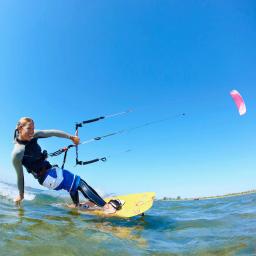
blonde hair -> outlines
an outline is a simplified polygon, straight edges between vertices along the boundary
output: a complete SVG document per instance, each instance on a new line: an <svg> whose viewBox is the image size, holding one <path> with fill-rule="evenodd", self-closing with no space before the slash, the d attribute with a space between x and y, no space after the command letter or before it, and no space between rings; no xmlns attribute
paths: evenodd
<svg viewBox="0 0 256 256"><path fill-rule="evenodd" d="M24 126L28 123L34 123L33 119L28 117L24 117L20 118L16 126L16 130L17 129Z"/></svg>

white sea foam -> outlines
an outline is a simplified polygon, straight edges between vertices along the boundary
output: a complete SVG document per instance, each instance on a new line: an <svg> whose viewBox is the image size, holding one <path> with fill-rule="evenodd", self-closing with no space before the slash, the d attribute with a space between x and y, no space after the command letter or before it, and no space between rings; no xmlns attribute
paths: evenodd
<svg viewBox="0 0 256 256"><path fill-rule="evenodd" d="M18 194L18 190L16 186L11 184L3 183L5 182L0 182L0 196L4 197L10 200L14 200L17 196ZM36 197L36 195L32 193L25 190L24 199L25 200L31 201L32 200Z"/></svg>
<svg viewBox="0 0 256 256"><path fill-rule="evenodd" d="M36 198L36 194L40 193L41 194L48 195L52 197L61 198L70 198L70 194L63 190L59 191L47 190L39 190L27 187L25 187L24 201L25 200L31 201ZM0 181L0 196L7 198L5 199L13 200L17 197L18 193L18 190L16 185L10 184ZM111 194L107 194L102 191L101 189L97 188L95 189L101 197L106 197L111 196ZM85 199L81 194L80 199L81 197L81 201L84 201Z"/></svg>

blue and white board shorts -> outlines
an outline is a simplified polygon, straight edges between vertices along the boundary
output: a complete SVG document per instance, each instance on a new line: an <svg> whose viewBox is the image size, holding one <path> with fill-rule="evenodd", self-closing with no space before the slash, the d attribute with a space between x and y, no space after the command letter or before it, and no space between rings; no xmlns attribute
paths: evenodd
<svg viewBox="0 0 256 256"><path fill-rule="evenodd" d="M45 187L55 190L59 190L63 189L71 193L75 193L76 192L79 185L80 180L80 176L75 175L72 173L66 170L62 169L58 167L53 167L46 171L44 180L42 184Z"/></svg>

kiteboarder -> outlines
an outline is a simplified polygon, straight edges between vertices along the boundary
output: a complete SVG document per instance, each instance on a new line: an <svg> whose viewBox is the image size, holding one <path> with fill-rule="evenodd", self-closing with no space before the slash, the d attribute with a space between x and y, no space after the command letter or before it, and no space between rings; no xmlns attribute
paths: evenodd
<svg viewBox="0 0 256 256"><path fill-rule="evenodd" d="M75 207L79 205L79 196L78 191L80 191L92 204L102 208L105 213L113 213L117 210L121 210L122 204L120 200L110 200L107 204L99 195L99 194L82 179L77 175L75 175L69 171L52 165L47 160L47 152L42 150L38 143L38 139L52 137L57 137L69 139L76 145L78 145L80 140L79 137L71 135L62 131L56 130L34 130L34 123L33 119L26 117L22 117L17 124L14 135L14 148L12 154L12 162L17 174L17 182L19 194L15 200L16 204L20 204L24 197L24 180L23 165L27 170L29 174L30 172L41 185L54 190L59 190L63 189L69 192Z"/></svg>

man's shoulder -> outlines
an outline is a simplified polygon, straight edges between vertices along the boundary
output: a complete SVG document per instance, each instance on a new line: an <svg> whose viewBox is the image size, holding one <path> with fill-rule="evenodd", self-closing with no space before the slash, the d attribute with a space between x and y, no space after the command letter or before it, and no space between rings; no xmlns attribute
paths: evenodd
<svg viewBox="0 0 256 256"><path fill-rule="evenodd" d="M14 146L12 153L12 156L15 157L23 156L25 149L25 145L19 144L20 143L15 143Z"/></svg>

